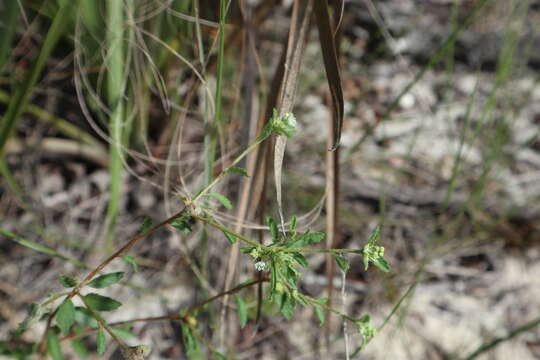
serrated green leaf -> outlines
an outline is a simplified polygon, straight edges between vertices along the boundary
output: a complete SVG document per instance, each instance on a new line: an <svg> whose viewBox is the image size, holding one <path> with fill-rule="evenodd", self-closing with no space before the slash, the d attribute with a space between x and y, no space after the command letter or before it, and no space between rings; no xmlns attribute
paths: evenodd
<svg viewBox="0 0 540 360"><path fill-rule="evenodd" d="M66 288L69 288L73 287L77 285L77 280L71 277L63 275L62 274L59 278L59 282L62 286Z"/></svg>
<svg viewBox="0 0 540 360"><path fill-rule="evenodd" d="M94 318L89 310L83 307L75 307L75 319L76 323L85 328L94 328L98 327L98 324L95 318Z"/></svg>
<svg viewBox="0 0 540 360"><path fill-rule="evenodd" d="M68 334L72 324L75 320L75 308L72 301L70 299L66 299L59 307L56 316L56 321L61 331L64 335Z"/></svg>
<svg viewBox="0 0 540 360"><path fill-rule="evenodd" d="M236 237L229 233L225 231L223 231L224 234L228 241L232 244L236 243L237 241Z"/></svg>
<svg viewBox="0 0 540 360"><path fill-rule="evenodd" d="M143 221L139 229L138 233L142 233L148 230L152 225L152 218L148 217L150 216L145 216Z"/></svg>
<svg viewBox="0 0 540 360"><path fill-rule="evenodd" d="M272 239L274 243L278 242L279 238L279 232L277 224L273 218L269 216L266 219L267 224L268 224Z"/></svg>
<svg viewBox="0 0 540 360"><path fill-rule="evenodd" d="M249 177L247 170L245 168L234 166L230 167L226 170L226 173L235 173L245 177Z"/></svg>
<svg viewBox="0 0 540 360"><path fill-rule="evenodd" d="M102 311L111 311L116 309L120 307L122 303L114 299L94 293L90 293L84 297L86 303L95 310Z"/></svg>
<svg viewBox="0 0 540 360"><path fill-rule="evenodd" d="M57 333L53 330L55 329L50 329L47 333L47 350L48 352L54 360L63 360L64 358L59 339Z"/></svg>
<svg viewBox="0 0 540 360"><path fill-rule="evenodd" d="M247 323L247 318L248 320L247 313L247 307L245 302L244 301L241 297L237 295L236 298L237 308L237 312L241 328L244 328Z"/></svg>
<svg viewBox="0 0 540 360"><path fill-rule="evenodd" d="M104 354L106 350L106 340L104 330L100 327L97 332L96 337L97 352L100 356L104 355Z"/></svg>
<svg viewBox="0 0 540 360"><path fill-rule="evenodd" d="M222 205L226 208L228 209L232 209L233 207L231 202L228 198L221 194L217 193L207 193L206 196L211 197L215 199Z"/></svg>
<svg viewBox="0 0 540 360"><path fill-rule="evenodd" d="M70 342L72 348L75 353L76 355L77 353L77 358L83 359L88 357L89 353L89 352L85 344L79 339L72 339Z"/></svg>
<svg viewBox="0 0 540 360"><path fill-rule="evenodd" d="M138 272L139 268L138 269L138 265L134 257L128 255L124 255L123 257L122 255L122 260L127 264L131 266L134 272Z"/></svg>
<svg viewBox="0 0 540 360"><path fill-rule="evenodd" d="M93 288L105 288L120 281L123 277L124 276L124 272L113 272L115 273L110 273L102 275L94 279L88 283L88 287L89 286Z"/></svg>
<svg viewBox="0 0 540 360"><path fill-rule="evenodd" d="M372 259L373 264L379 269L384 272L389 272L390 270L390 266L388 262L383 257L379 257L373 260Z"/></svg>
<svg viewBox="0 0 540 360"><path fill-rule="evenodd" d="M325 312L321 306L319 305L314 305L314 308L318 318L320 322L320 326L324 325L325 321Z"/></svg>
<svg viewBox="0 0 540 360"><path fill-rule="evenodd" d="M307 259L300 253L292 253L292 255L295 261L302 266L306 268L307 268L309 264L308 263Z"/></svg>
<svg viewBox="0 0 540 360"><path fill-rule="evenodd" d="M343 272L347 272L350 267L350 263L346 258L341 255L334 255L335 259L339 267Z"/></svg>

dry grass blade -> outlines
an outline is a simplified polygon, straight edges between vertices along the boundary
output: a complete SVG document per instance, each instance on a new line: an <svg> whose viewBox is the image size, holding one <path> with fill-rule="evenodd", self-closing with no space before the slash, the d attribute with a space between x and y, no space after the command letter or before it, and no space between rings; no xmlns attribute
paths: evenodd
<svg viewBox="0 0 540 360"><path fill-rule="evenodd" d="M336 43L334 35L335 31L332 29L328 5L328 0L319 0L314 2L314 8L325 68L328 82L332 98L332 107L333 115L334 138L331 150L335 150L339 145L344 115L344 103L341 82L340 69L338 60Z"/></svg>
<svg viewBox="0 0 540 360"><path fill-rule="evenodd" d="M280 116L283 116L291 111L293 108L302 56L307 41L310 25L310 21L312 9L311 1L303 1L301 7L301 2L295 2L291 19L291 23L284 67L284 72L279 94L277 108ZM274 158L274 172L278 209L282 227L284 230L284 218L282 208L282 193L281 188L282 166L286 143L286 137L281 135L276 139Z"/></svg>

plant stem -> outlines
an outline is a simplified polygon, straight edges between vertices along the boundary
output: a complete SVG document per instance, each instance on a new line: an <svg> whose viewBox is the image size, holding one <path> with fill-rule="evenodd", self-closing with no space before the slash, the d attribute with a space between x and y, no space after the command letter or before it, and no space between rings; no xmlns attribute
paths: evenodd
<svg viewBox="0 0 540 360"><path fill-rule="evenodd" d="M133 237L124 245L100 264L93 270L67 295L66 299L70 299L77 295L85 285L111 262L134 245L140 240L152 233L184 215L186 211L185 206L182 210L167 219L143 232L138 234ZM47 322L43 336L39 346L40 352L43 353L46 349L46 335L52 323L52 320L58 311L58 307L48 316Z"/></svg>
<svg viewBox="0 0 540 360"><path fill-rule="evenodd" d="M265 278L249 281L209 298L198 304L191 307L182 315L178 313L164 315L155 317L137 318L108 324L109 327L119 326L139 322L150 322L168 320L175 320L184 321L192 314L199 309L216 300L224 296L235 293L245 288L267 281L266 277ZM61 339L65 340L74 338L81 334L69 334ZM95 328L89 328L84 332L89 333L96 330Z"/></svg>
<svg viewBox="0 0 540 360"><path fill-rule="evenodd" d="M237 238L251 245L259 247L260 246L266 248L268 248L266 246L259 244L259 243L244 236L235 232L227 227L214 222L204 217L196 215L193 215L193 217L206 223L211 226L212 226Z"/></svg>
<svg viewBox="0 0 540 360"><path fill-rule="evenodd" d="M263 245L256 241L248 238L242 235L235 232L227 227L214 222L205 217L193 214L193 217L204 222L245 242L251 245L262 248L268 250L289 252L290 253L329 253L333 254L348 253L358 253L361 251L357 249L319 249L297 248L278 247L274 247Z"/></svg>
<svg viewBox="0 0 540 360"><path fill-rule="evenodd" d="M196 203L199 199L208 193L218 182L222 180L227 173L229 169L233 167L237 164L263 141L268 137L266 136L259 137L241 153L238 157L234 159L232 163L225 169L208 185L200 192L193 198L192 203Z"/></svg>
<svg viewBox="0 0 540 360"><path fill-rule="evenodd" d="M110 137L111 139L109 161L110 165L110 194L106 218L106 228L107 234L106 247L107 253L112 249L117 217L120 205L122 174L122 154L124 107L123 97L124 93L124 63L123 38L124 28L123 1L107 1L107 40L109 49L107 79L107 96L109 105L111 110L110 121Z"/></svg>
<svg viewBox="0 0 540 360"><path fill-rule="evenodd" d="M315 299L307 295L301 294L302 298L308 302L312 304L320 306L324 308L324 309L334 313L339 316L356 324L357 320L357 319L351 317L327 305L318 301Z"/></svg>

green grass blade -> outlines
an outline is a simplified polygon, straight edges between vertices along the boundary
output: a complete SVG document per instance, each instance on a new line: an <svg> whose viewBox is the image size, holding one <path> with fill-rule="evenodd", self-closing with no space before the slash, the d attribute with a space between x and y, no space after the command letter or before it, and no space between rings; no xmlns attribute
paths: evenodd
<svg viewBox="0 0 540 360"><path fill-rule="evenodd" d="M36 242L29 240L5 230L0 229L0 234L12 240L18 244L36 251L50 256L55 257L70 263L80 268L86 269L90 269L87 265L75 259L70 258L50 248Z"/></svg>
<svg viewBox="0 0 540 360"><path fill-rule="evenodd" d="M20 15L19 4L17 0L13 0L5 2L4 7L4 11L1 13L0 18L1 23L0 26L0 73L4 65L9 57L12 42L16 29Z"/></svg>
<svg viewBox="0 0 540 360"><path fill-rule="evenodd" d="M52 51L55 47L66 28L69 22L65 19L69 17L73 5L76 1L69 1L64 3L57 12L50 27L38 56L33 63L22 84L18 88L11 100L7 110L0 125L0 154L6 143L18 120L30 98L33 89Z"/></svg>
<svg viewBox="0 0 540 360"><path fill-rule="evenodd" d="M124 61L125 57L123 44L124 30L124 2L120 1L107 1L107 46L109 50L107 65L107 92L108 102L111 110L109 127L111 140L109 160L110 164L110 197L107 212L106 222L107 230L107 238L106 247L110 250L113 244L114 232L120 204L122 168L122 145L123 133L122 128L124 117L124 102L122 98L124 94Z"/></svg>

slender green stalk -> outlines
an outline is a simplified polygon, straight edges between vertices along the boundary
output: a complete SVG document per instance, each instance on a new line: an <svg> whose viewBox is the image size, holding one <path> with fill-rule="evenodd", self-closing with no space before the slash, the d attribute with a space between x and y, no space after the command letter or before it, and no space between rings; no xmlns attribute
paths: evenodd
<svg viewBox="0 0 540 360"><path fill-rule="evenodd" d="M119 210L122 180L122 126L124 118L124 103L122 98L124 93L124 58L125 58L123 46L124 26L123 1L107 1L107 42L109 51L107 59L107 94L110 110L110 137L111 139L109 161L110 165L110 195L106 218L106 226L107 236L106 247L108 251L112 248L117 218Z"/></svg>
<svg viewBox="0 0 540 360"><path fill-rule="evenodd" d="M225 42L225 23L227 11L226 0L220 0L219 19L218 46L217 68L216 83L216 90L215 95L216 107L214 121L205 131L205 170L206 180L209 181L212 177L212 175L217 148L217 144L218 134L221 128L222 116L222 92L223 82L224 64Z"/></svg>
<svg viewBox="0 0 540 360"><path fill-rule="evenodd" d="M192 199L192 203L196 203L199 199L211 190L218 182L222 180L229 170L237 164L263 141L268 137L266 136L260 136L250 145L225 169L209 184L200 192Z"/></svg>
<svg viewBox="0 0 540 360"><path fill-rule="evenodd" d="M523 333L534 329L540 326L540 317L533 320L516 329L515 329L505 336L498 337L489 342L483 344L464 359L467 360L472 360L476 358L480 355L486 352L491 350L497 346L502 343L510 340L519 335Z"/></svg>
<svg viewBox="0 0 540 360"><path fill-rule="evenodd" d="M23 246L48 255L54 257L58 258L62 260L70 263L80 268L89 269L87 265L83 263L78 260L67 257L50 248L43 245L24 238L5 230L0 229L0 234Z"/></svg>

